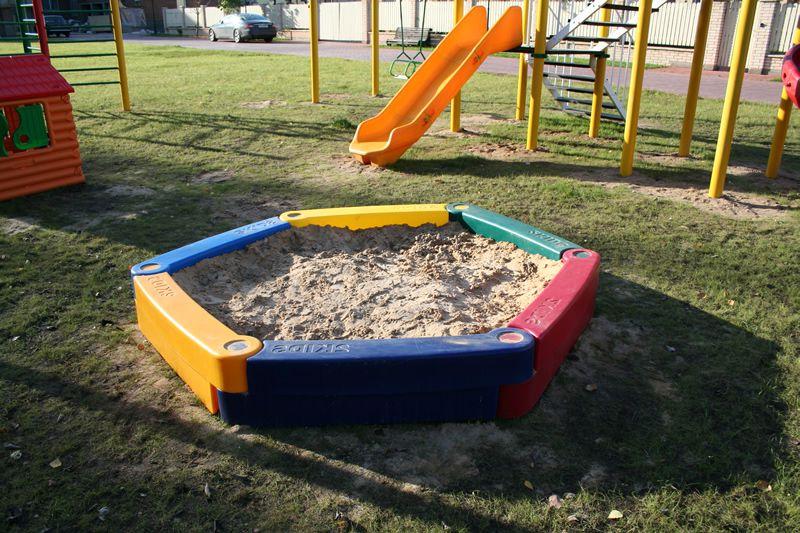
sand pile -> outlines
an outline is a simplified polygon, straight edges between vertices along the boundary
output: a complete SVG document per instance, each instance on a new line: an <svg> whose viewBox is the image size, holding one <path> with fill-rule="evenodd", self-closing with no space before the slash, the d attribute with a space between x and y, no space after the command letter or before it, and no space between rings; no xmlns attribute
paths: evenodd
<svg viewBox="0 0 800 533"><path fill-rule="evenodd" d="M174 275L183 289L214 316L237 332L267 339L296 340L436 336L480 333L503 326L530 303L560 269L560 263L527 253L508 243L501 243L465 232L458 223L439 228L429 225L418 228L395 226L357 231L324 227L299 228L280 233L243 250L203 261Z"/></svg>

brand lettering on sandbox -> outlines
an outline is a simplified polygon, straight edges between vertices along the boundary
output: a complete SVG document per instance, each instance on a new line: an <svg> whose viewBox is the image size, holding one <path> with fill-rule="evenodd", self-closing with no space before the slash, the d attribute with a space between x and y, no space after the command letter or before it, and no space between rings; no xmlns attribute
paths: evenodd
<svg viewBox="0 0 800 533"><path fill-rule="evenodd" d="M309 343L307 344L276 344L272 346L270 352L273 353L346 353L350 351L350 344L342 343Z"/></svg>
<svg viewBox="0 0 800 533"><path fill-rule="evenodd" d="M551 242L553 244L559 246L566 246L566 243L552 235L543 231L533 229L529 233L545 241Z"/></svg>
<svg viewBox="0 0 800 533"><path fill-rule="evenodd" d="M235 233L240 235L245 234L251 233L258 230L274 226L281 222L280 220L272 219L266 219L268 220L259 221L235 230Z"/></svg>
<svg viewBox="0 0 800 533"><path fill-rule="evenodd" d="M151 280L152 285L158 294L160 296L169 297L175 295L169 284L164 281L164 280L156 278Z"/></svg>
<svg viewBox="0 0 800 533"><path fill-rule="evenodd" d="M540 305L533 309L529 315L523 320L527 324L538 325L542 323L542 321L550 315L553 310L557 307L561 300L556 298L546 298Z"/></svg>

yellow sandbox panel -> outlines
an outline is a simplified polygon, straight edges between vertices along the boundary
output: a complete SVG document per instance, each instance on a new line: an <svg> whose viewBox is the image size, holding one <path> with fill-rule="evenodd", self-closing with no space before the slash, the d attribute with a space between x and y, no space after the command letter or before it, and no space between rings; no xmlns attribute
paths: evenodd
<svg viewBox="0 0 800 533"><path fill-rule="evenodd" d="M247 392L246 359L255 354L262 348L262 343L253 337L238 335L218 321L189 297L167 273L134 277L137 313L140 329L164 358L199 397L210 411L216 412L216 395L214 388L227 392Z"/></svg>
<svg viewBox="0 0 800 533"><path fill-rule="evenodd" d="M433 224L441 226L449 222L449 215L446 209L446 204L416 204L408 205L367 206L294 211L285 212L280 215L280 219L296 227L302 227L310 225L339 227L354 230L371 228L392 225L405 225L416 227L425 224Z"/></svg>

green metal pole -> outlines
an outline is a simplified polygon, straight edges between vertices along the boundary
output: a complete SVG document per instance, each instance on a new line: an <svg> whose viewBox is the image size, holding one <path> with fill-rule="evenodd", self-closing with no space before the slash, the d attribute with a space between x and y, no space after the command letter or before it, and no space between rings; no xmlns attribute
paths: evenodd
<svg viewBox="0 0 800 533"><path fill-rule="evenodd" d="M31 38L27 34L26 24L22 21L26 18L25 13L25 8L22 7L22 0L16 0L15 4L17 21L20 35L23 46L23 50L25 54L32 54Z"/></svg>

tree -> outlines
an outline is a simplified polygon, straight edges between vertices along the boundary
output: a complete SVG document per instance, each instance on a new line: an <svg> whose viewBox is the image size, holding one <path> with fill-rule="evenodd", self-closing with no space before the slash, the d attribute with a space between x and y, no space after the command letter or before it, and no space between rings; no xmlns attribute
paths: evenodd
<svg viewBox="0 0 800 533"><path fill-rule="evenodd" d="M220 9L227 14L239 11L240 7L244 4L244 0L219 0L218 4Z"/></svg>

